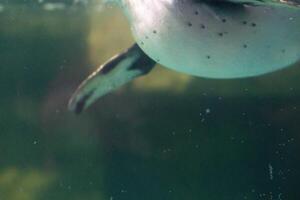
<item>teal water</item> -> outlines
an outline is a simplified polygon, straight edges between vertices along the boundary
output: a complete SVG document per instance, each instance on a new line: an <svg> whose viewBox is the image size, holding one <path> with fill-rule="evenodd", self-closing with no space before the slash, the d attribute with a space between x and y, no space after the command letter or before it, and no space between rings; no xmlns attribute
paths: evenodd
<svg viewBox="0 0 300 200"><path fill-rule="evenodd" d="M39 4L33 1L12 4L5 1L0 2L0 192L0 200L171 200L300 200L300 166L300 66L295 66L282 71L256 78L231 80L213 80L189 77L160 67L146 77L138 80L103 98L94 106L82 115L77 116L67 111L66 106L70 95L95 66L131 44L132 40L127 25L118 11L94 5L53 4L48 5L44 2Z"/></svg>

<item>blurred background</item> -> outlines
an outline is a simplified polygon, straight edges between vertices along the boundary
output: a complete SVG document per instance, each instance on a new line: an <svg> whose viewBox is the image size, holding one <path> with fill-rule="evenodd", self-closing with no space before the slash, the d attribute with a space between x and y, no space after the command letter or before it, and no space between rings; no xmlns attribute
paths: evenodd
<svg viewBox="0 0 300 200"><path fill-rule="evenodd" d="M66 109L69 97L83 79L100 64L115 54L127 48L133 43L128 24L118 9L104 6L100 1L76 0L57 1L35 0L0 0L0 178L0 200L200 200L300 200L300 168L300 66L294 66L278 72L256 78L229 80L215 80L191 77L158 66L147 76L140 78L103 98L94 106L78 117Z"/></svg>

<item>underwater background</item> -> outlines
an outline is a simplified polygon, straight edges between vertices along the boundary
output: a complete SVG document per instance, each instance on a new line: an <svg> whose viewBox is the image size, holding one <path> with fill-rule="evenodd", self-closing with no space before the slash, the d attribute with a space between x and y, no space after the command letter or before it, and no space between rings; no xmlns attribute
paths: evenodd
<svg viewBox="0 0 300 200"><path fill-rule="evenodd" d="M189 76L157 66L148 76L140 78L103 98L81 115L76 115L66 110L69 97L83 79L100 64L115 54L129 47L133 42L128 24L118 9L103 6L100 2L93 1L0 0L0 200L194 200L300 200L300 66L294 66L281 71L258 77L245 79L225 80L206 79Z"/></svg>

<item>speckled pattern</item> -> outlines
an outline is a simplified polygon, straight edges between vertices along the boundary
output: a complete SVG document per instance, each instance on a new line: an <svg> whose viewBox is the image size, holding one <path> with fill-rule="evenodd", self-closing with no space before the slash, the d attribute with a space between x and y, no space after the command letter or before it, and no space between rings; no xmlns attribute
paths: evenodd
<svg viewBox="0 0 300 200"><path fill-rule="evenodd" d="M196 3L192 0L123 0L122 6L131 23L132 30L137 42L147 55L159 63L167 67L178 71L197 76L215 78L231 78L255 76L270 72L295 64L300 58L300 9L292 9L283 7L267 6L255 6L225 2L221 3Z"/></svg>

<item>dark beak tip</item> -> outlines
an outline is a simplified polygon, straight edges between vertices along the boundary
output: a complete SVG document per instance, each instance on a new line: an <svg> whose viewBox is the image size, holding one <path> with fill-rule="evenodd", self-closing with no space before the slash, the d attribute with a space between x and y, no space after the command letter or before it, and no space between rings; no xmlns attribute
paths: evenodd
<svg viewBox="0 0 300 200"><path fill-rule="evenodd" d="M81 101L77 102L73 99L75 98L71 98L68 103L68 110L76 114L77 115L81 114L84 109L84 103Z"/></svg>

